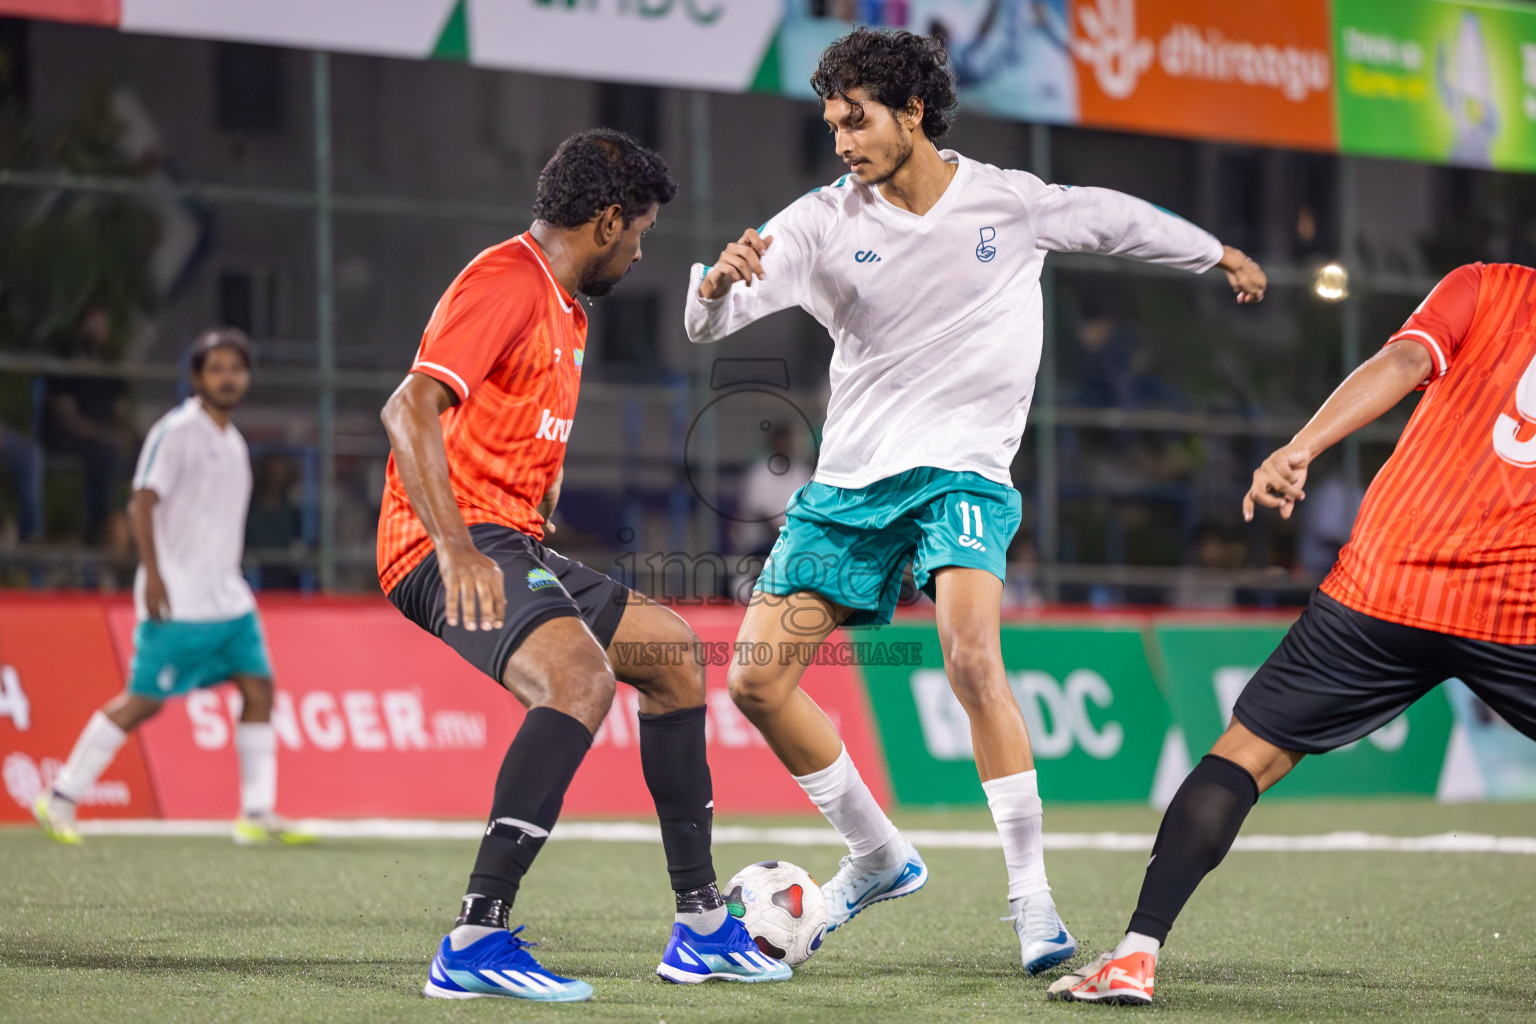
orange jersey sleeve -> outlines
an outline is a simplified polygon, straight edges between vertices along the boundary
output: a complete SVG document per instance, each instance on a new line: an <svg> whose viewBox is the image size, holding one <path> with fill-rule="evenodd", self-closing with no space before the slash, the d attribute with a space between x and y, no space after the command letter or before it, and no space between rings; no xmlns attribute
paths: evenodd
<svg viewBox="0 0 1536 1024"><path fill-rule="evenodd" d="M1443 278L1398 331L1388 339L1387 345L1403 339L1417 342L1429 351L1435 368L1430 381L1445 376L1453 362L1460 353L1470 332L1477 309L1484 268L1481 262L1459 267Z"/></svg>
<svg viewBox="0 0 1536 1024"><path fill-rule="evenodd" d="M429 376L450 387L461 403L506 356L516 340L526 334L543 307L543 282L527 271L525 282L511 280L505 267L478 258L459 275L438 303L426 327L411 371Z"/></svg>

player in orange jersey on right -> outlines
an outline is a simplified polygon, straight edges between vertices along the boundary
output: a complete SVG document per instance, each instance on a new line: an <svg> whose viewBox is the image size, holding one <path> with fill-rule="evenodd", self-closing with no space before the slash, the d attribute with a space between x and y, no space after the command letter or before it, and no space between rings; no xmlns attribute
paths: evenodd
<svg viewBox="0 0 1536 1024"><path fill-rule="evenodd" d="M1536 270L1522 266L1471 264L1449 273L1381 351L1350 375L1295 438L1263 462L1243 503L1245 519L1252 520L1255 504L1278 509L1287 519L1304 494L1308 466L1320 453L1392 408L1417 387L1425 392L1393 454L1368 489L1347 546L1302 615L1241 694L1226 733L1186 778L1164 816L1128 933L1115 949L1050 986L1051 998L1130 1004L1151 1004L1158 952L1180 910L1204 876L1223 860L1254 802L1308 754L1338 749L1382 727L1447 678L1458 677L1515 728L1536 739Z"/></svg>

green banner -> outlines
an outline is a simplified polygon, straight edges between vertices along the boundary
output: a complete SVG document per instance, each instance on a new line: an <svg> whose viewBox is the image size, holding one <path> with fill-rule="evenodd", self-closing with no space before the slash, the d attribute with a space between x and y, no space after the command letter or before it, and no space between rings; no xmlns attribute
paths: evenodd
<svg viewBox="0 0 1536 1024"><path fill-rule="evenodd" d="M1436 795L1447 753L1454 718L1442 688L1437 688L1397 719L1357 743L1323 755L1308 757L1265 798L1398 794ZM1232 706L1253 673L1272 652L1286 632L1286 626L1256 627L1184 626L1164 624L1152 629L1164 664L1170 703L1192 762L1205 754L1227 726Z"/></svg>
<svg viewBox="0 0 1536 1024"><path fill-rule="evenodd" d="M1148 801L1169 721L1167 705L1153 678L1139 628L1005 626L1002 632L1002 651L1011 687L1030 730L1043 798L1062 801ZM880 630L880 641L919 643L926 659L921 666L866 666L862 669L883 743L896 799L903 804L985 804L972 753L969 721L945 677L935 627L896 625Z"/></svg>
<svg viewBox="0 0 1536 1024"><path fill-rule="evenodd" d="M1510 170L1536 170L1536 9L1523 4L1449 2L1445 0L1333 0L1340 146L1342 152Z"/></svg>

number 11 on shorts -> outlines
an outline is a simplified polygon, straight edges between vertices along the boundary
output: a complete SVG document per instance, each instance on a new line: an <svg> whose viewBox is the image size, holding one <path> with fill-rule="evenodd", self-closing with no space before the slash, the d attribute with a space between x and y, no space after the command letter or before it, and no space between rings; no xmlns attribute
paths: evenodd
<svg viewBox="0 0 1536 1024"><path fill-rule="evenodd" d="M970 523L972 512L974 515L975 537L982 538L984 534L982 520L982 512L980 504L975 504L962 500L958 504L962 519L961 532L963 536L971 536Z"/></svg>

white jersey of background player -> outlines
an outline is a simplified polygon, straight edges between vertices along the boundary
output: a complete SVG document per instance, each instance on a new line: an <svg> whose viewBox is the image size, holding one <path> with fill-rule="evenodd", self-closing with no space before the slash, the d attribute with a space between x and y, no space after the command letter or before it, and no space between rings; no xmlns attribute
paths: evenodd
<svg viewBox="0 0 1536 1024"><path fill-rule="evenodd" d="M134 477L128 514L141 561L134 586L138 624L126 690L92 715L60 774L34 804L34 814L51 839L71 844L81 841L74 825L76 805L92 788L134 730L161 710L166 700L228 681L239 687L244 702L235 737L239 757L241 814L234 826L235 841L245 844L311 841L276 815L276 737L271 719L274 692L270 659L251 590L241 573L245 524L251 490L250 451L230 416L248 389L251 357L248 339L239 329L206 330L192 344L188 360L195 394L159 420L146 437Z"/></svg>
<svg viewBox="0 0 1536 1024"><path fill-rule="evenodd" d="M978 772L1002 840L1009 880L1009 900L1025 966L1032 974L1072 957L1076 947L1057 913L1043 867L1040 801L1026 727L1005 679L998 629L1006 549L1020 522L1021 501L1009 475L1032 396L1042 343L1041 269L1048 250L1112 254L1201 272L1220 264L1242 303L1261 299L1266 279L1255 263L1193 225L1142 201L1106 189L1049 186L1030 174L981 164L932 144L947 130L957 100L940 44L914 35L860 30L831 45L812 80L849 175L813 192L726 248L713 268L694 265L685 323L694 342L711 342L779 309L800 305L827 327L834 341L830 404L816 477L795 495L738 639L804 655L837 626L888 622L909 559L918 585L935 598L945 672L970 721ZM924 862L872 799L828 718L797 686L807 662L790 658L766 666L732 665L732 697L850 846L850 854L825 888L833 931L871 903L914 892L927 881Z"/></svg>

